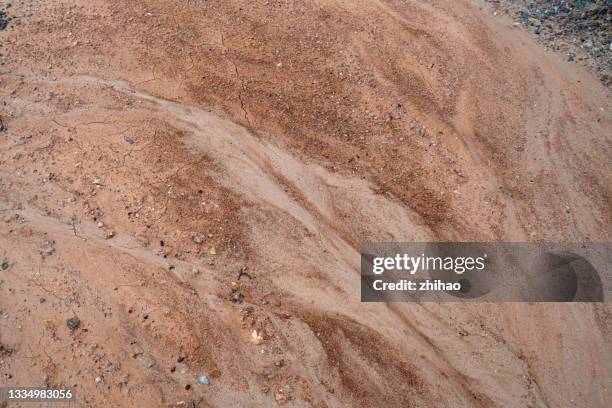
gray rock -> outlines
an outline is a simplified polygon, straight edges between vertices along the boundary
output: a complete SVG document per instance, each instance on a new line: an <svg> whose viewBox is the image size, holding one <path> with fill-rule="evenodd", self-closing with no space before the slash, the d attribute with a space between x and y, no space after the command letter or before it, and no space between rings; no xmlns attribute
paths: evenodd
<svg viewBox="0 0 612 408"><path fill-rule="evenodd" d="M191 239L194 243L198 244L202 244L203 243L203 239L198 233L194 232L192 232L191 235Z"/></svg>
<svg viewBox="0 0 612 408"><path fill-rule="evenodd" d="M68 319L67 319L66 323L70 331L74 331L80 328L81 324L81 322L79 318L77 317L72 317Z"/></svg>
<svg viewBox="0 0 612 408"><path fill-rule="evenodd" d="M8 25L9 20L5 11L0 10L0 31L5 29Z"/></svg>
<svg viewBox="0 0 612 408"><path fill-rule="evenodd" d="M54 253L55 251L56 250L53 242L48 242L44 248L43 249L43 253L46 255L50 255Z"/></svg>
<svg viewBox="0 0 612 408"><path fill-rule="evenodd" d="M237 291L235 291L231 294L231 298L232 302L237 303L242 303L244 296L241 292Z"/></svg>

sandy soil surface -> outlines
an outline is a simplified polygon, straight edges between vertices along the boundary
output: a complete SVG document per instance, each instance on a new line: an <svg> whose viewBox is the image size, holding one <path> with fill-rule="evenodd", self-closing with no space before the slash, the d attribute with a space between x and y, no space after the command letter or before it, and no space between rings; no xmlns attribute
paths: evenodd
<svg viewBox="0 0 612 408"><path fill-rule="evenodd" d="M361 304L359 300L359 241L427 241L611 241L612 121L610 93L593 74L535 43L534 35L479 1L318 0L304 1L32 0L0 4L10 19L0 38L0 385L76 386L78 400L69 406L304 407L608 407L612 396L612 309L607 304ZM205 374L210 384L196 383Z"/></svg>

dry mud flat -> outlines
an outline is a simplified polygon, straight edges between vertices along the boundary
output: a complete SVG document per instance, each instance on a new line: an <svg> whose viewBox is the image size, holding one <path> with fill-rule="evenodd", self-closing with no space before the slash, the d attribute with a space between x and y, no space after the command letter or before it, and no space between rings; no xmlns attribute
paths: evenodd
<svg viewBox="0 0 612 408"><path fill-rule="evenodd" d="M38 1L1 3L7 25L0 33L0 262L0 385L76 386L78 406L381 406L443 406L608 407L612 389L611 308L604 304L361 304L359 300L359 241L499 240L610 241L612 108L609 91L591 74L536 45L531 34L492 14L488 5L476 1L228 2L206 1Z"/></svg>

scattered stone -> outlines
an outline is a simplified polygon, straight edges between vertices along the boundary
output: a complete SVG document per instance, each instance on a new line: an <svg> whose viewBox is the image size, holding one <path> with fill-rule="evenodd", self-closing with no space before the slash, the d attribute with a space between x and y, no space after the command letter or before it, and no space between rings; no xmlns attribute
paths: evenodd
<svg viewBox="0 0 612 408"><path fill-rule="evenodd" d="M569 56L567 62L578 61L595 72L605 86L612 87L612 46L610 42L610 34L612 27L612 0L575 0L569 1L553 0L484 0L492 4L496 12L513 16L514 26L521 25L529 29L537 36L538 42L555 51L560 51Z"/></svg>
<svg viewBox="0 0 612 408"><path fill-rule="evenodd" d="M43 249L43 254L48 255L50 255L54 253L56 249L55 250L54 242L47 242L45 247Z"/></svg>
<svg viewBox="0 0 612 408"><path fill-rule="evenodd" d="M237 303L242 303L244 296L240 291L233 291L230 297L232 302Z"/></svg>
<svg viewBox="0 0 612 408"><path fill-rule="evenodd" d="M104 383L104 381L102 377L96 377L95 379L95 383L99 385Z"/></svg>
<svg viewBox="0 0 612 408"><path fill-rule="evenodd" d="M132 144L134 144L134 140L127 134L125 134L124 133L123 138L127 143L131 145Z"/></svg>
<svg viewBox="0 0 612 408"><path fill-rule="evenodd" d="M4 270L8 269L10 265L8 260L4 259L0 265L1 269Z"/></svg>
<svg viewBox="0 0 612 408"><path fill-rule="evenodd" d="M77 317L72 317L68 319L67 319L66 323L70 331L74 331L80 328L81 324L81 322L79 318Z"/></svg>
<svg viewBox="0 0 612 408"><path fill-rule="evenodd" d="M177 359L177 363L182 363L185 359L185 357L183 356L179 356Z"/></svg>
<svg viewBox="0 0 612 408"><path fill-rule="evenodd" d="M0 10L0 31L5 29L8 25L9 20L8 20L6 12L2 10Z"/></svg>
<svg viewBox="0 0 612 408"><path fill-rule="evenodd" d="M118 366L116 363L111 363L107 366L106 371L109 372L113 372L117 371L119 367Z"/></svg>
<svg viewBox="0 0 612 408"><path fill-rule="evenodd" d="M209 377L205 375L201 375L196 379L196 383L198 384L205 385L209 385L210 383Z"/></svg>
<svg viewBox="0 0 612 408"><path fill-rule="evenodd" d="M254 344L258 345L262 343L263 341L263 336L255 329L254 329L251 334L251 339Z"/></svg>
<svg viewBox="0 0 612 408"><path fill-rule="evenodd" d="M3 130L7 130L6 129L2 120L0 116L0 132L5 131Z"/></svg>
<svg viewBox="0 0 612 408"><path fill-rule="evenodd" d="M53 100L54 96L53 94L49 94L46 96L46 100L49 101Z"/></svg>
<svg viewBox="0 0 612 408"><path fill-rule="evenodd" d="M110 239L114 237L115 236L115 232L112 230L107 230L105 234L105 239Z"/></svg>
<svg viewBox="0 0 612 408"><path fill-rule="evenodd" d="M151 368L155 367L156 363L156 361L151 357L149 358L148 358L146 362L146 366L147 368Z"/></svg>
<svg viewBox="0 0 612 408"><path fill-rule="evenodd" d="M196 266L192 266L192 272L195 276L196 275L200 273L200 271Z"/></svg>
<svg viewBox="0 0 612 408"><path fill-rule="evenodd" d="M200 235L195 232L192 232L191 235L191 239L194 243L198 244L202 244L203 243L203 239Z"/></svg>

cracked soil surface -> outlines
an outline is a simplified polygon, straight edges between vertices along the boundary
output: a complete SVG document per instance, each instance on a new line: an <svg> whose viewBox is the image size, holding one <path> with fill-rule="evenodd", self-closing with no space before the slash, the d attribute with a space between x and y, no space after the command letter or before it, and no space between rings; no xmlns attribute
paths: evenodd
<svg viewBox="0 0 612 408"><path fill-rule="evenodd" d="M612 391L612 310L608 304L362 304L359 300L359 243L365 241L611 241L612 123L610 92L592 74L537 45L532 34L493 14L483 1L316 0L312 1L34 0L0 3L10 19L0 34L0 235L0 369L0 386L76 386L77 399L69 406L316 407L608 407ZM65 320L77 316L81 326L71 331ZM201 374L209 377L209 385L195 383Z"/></svg>

